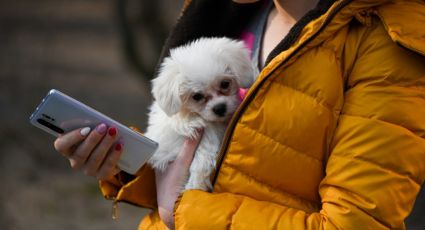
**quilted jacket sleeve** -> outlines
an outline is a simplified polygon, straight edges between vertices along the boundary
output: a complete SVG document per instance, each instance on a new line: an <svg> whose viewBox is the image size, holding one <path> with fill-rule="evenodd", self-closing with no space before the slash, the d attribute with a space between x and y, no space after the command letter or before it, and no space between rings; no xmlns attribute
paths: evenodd
<svg viewBox="0 0 425 230"><path fill-rule="evenodd" d="M156 189L154 171L149 165L144 165L138 172L136 176L133 176L122 172L115 177L110 180L105 180L99 181L99 186L101 191L103 195L106 199L112 199L116 201L121 201L136 205L142 207L152 209L157 209L156 193Z"/></svg>
<svg viewBox="0 0 425 230"><path fill-rule="evenodd" d="M99 181L100 190L103 196L107 199L112 199L116 201L122 201L146 208L155 209L157 208L156 193L155 177L154 170L146 163L135 175L131 175L124 172L121 172L111 179L109 180L103 180ZM142 134L142 132L137 127L130 126L131 129Z"/></svg>
<svg viewBox="0 0 425 230"><path fill-rule="evenodd" d="M223 193L213 194L195 190L185 191L177 205L175 212L176 229L195 229L404 229L404 220L411 210L417 194L425 177L425 58L396 45L388 36L382 25L373 28L353 30L347 39L345 51L346 84L344 104L333 139L326 168L326 175L320 184L319 191L322 203L321 211L314 213L309 213L299 210L234 194Z"/></svg>

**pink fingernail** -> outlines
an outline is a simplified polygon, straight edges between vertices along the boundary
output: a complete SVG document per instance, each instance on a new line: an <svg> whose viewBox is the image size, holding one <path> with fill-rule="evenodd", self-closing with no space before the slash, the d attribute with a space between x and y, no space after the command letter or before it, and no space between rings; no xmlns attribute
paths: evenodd
<svg viewBox="0 0 425 230"><path fill-rule="evenodd" d="M103 123L101 124L96 127L96 131L100 134L102 135L105 134L106 130L107 130L107 126Z"/></svg>

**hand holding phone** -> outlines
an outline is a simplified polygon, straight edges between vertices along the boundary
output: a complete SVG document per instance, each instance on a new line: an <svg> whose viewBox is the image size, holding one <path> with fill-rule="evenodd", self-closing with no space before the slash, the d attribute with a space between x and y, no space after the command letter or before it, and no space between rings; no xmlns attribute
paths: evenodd
<svg viewBox="0 0 425 230"><path fill-rule="evenodd" d="M30 118L31 124L57 137L62 134L85 127L90 127L91 131L99 125L103 123L109 127L116 127L117 131L116 141L123 144L125 147L118 162L119 168L131 174L136 173L141 166L150 158L159 145L157 143L110 118L74 99L56 90L52 89L36 109Z"/></svg>
<svg viewBox="0 0 425 230"><path fill-rule="evenodd" d="M72 168L83 172L88 176L92 176L102 180L106 180L117 174L120 170L117 166L117 164L125 146L123 147L122 143L116 143L117 136L119 135L115 127L107 127L103 122L93 130L88 127L80 128L62 135L55 140L54 145L56 150L68 159Z"/></svg>

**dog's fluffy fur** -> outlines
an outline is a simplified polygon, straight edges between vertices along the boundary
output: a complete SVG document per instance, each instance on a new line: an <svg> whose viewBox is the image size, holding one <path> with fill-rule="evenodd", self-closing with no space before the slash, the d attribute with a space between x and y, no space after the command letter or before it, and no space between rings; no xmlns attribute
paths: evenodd
<svg viewBox="0 0 425 230"><path fill-rule="evenodd" d="M182 147L185 138L194 138L197 134L197 129L203 128L204 132L190 168L190 174L185 189L195 189L210 190L212 186L210 180L210 175L215 167L217 154L224 132L226 123L236 109L240 102L238 95L239 88L249 87L252 83L254 78L254 69L249 57L249 52L241 41L232 40L227 38L201 38L188 44L170 50L170 56L165 58L161 66L159 74L152 82L152 92L155 100L150 111L148 128L145 135L158 142L160 146L148 162L156 169L164 170L170 162L174 160Z"/></svg>

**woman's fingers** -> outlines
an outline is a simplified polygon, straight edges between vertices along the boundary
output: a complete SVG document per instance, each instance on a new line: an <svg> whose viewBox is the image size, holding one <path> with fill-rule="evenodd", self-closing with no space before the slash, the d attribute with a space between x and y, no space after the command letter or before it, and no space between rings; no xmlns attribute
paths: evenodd
<svg viewBox="0 0 425 230"><path fill-rule="evenodd" d="M116 174L120 171L116 166L123 150L123 144L119 143L117 143L110 151L102 164L96 174L97 179L101 180L105 180L110 178Z"/></svg>
<svg viewBox="0 0 425 230"><path fill-rule="evenodd" d="M84 166L83 167L83 171L86 175L91 176L96 176L98 170L107 155L108 152L113 144L116 140L117 134L117 129L114 127L112 127L107 130L105 129L107 129L106 125L103 124L98 126L99 127L95 129L99 134L103 135L107 133L103 138L101 142L99 143L88 157Z"/></svg>
<svg viewBox="0 0 425 230"><path fill-rule="evenodd" d="M80 169L86 162L88 158L91 154L95 147L97 146L104 136L106 132L106 126L105 124L101 124L97 126L95 130L90 133L82 143L78 145L78 146L73 153L69 156L68 157L72 168L76 169ZM111 128L108 130L115 129L114 131L116 134L116 128Z"/></svg>
<svg viewBox="0 0 425 230"><path fill-rule="evenodd" d="M72 168L76 169L80 169L87 175L96 177L99 179L109 179L116 174L121 171L117 166L117 164L121 155L123 147L123 143L117 143L118 131L115 127L108 128L105 123L99 124L92 132L89 127L77 129L57 138L54 143L55 149L66 157L67 157L70 162Z"/></svg>
<svg viewBox="0 0 425 230"><path fill-rule="evenodd" d="M90 132L90 127L87 127L83 128L77 129L57 138L54 143L54 148L59 152L65 156L67 156L71 155L73 151L73 147L82 142Z"/></svg>
<svg viewBox="0 0 425 230"><path fill-rule="evenodd" d="M184 143L181 150L176 159L177 162L184 168L189 168L192 161L197 148L199 144L203 134L203 130L198 130L198 135L193 139L187 138Z"/></svg>

